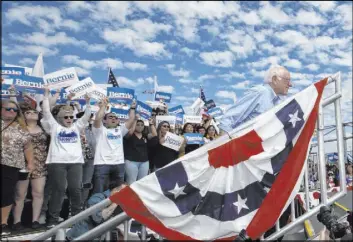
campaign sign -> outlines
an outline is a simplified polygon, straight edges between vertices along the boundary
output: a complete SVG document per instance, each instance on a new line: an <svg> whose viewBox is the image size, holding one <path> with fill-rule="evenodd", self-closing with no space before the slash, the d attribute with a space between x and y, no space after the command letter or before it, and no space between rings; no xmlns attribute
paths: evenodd
<svg viewBox="0 0 353 242"><path fill-rule="evenodd" d="M131 104L134 97L135 90L127 88L112 87L108 87L107 90L107 95L111 103L122 103L130 105Z"/></svg>
<svg viewBox="0 0 353 242"><path fill-rule="evenodd" d="M137 101L137 105L136 110L139 115L144 119L148 120L151 116L152 112L152 108L148 105L140 101Z"/></svg>
<svg viewBox="0 0 353 242"><path fill-rule="evenodd" d="M157 115L156 118L156 127L158 127L159 123L161 123L163 121L167 121L172 129L174 129L175 128L176 118L175 116L163 116L163 115L161 116Z"/></svg>
<svg viewBox="0 0 353 242"><path fill-rule="evenodd" d="M79 82L78 76L74 67L70 67L72 68L67 68L62 70L50 73L43 76L44 83L48 84L49 88L54 89L62 88L71 86Z"/></svg>
<svg viewBox="0 0 353 242"><path fill-rule="evenodd" d="M199 124L201 123L202 117L200 116L196 116L184 115L184 124L187 123L192 123Z"/></svg>
<svg viewBox="0 0 353 242"><path fill-rule="evenodd" d="M111 108L110 111L111 113L115 113L117 115L118 119L125 122L126 121L129 119L129 110L119 109L115 108Z"/></svg>
<svg viewBox="0 0 353 242"><path fill-rule="evenodd" d="M222 115L223 115L223 111L218 107L214 107L216 108L213 108L209 110L208 111L207 113L213 117L218 117Z"/></svg>
<svg viewBox="0 0 353 242"><path fill-rule="evenodd" d="M155 101L162 101L166 103L170 103L172 95L171 93L160 92L156 92L155 97Z"/></svg>
<svg viewBox="0 0 353 242"><path fill-rule="evenodd" d="M76 83L73 85L65 89L66 93L75 93L75 97L74 95L73 99L78 99L78 97L83 95L87 93L89 93L95 89L95 84L91 78L89 77L85 79Z"/></svg>
<svg viewBox="0 0 353 242"><path fill-rule="evenodd" d="M180 148L183 142L183 138L182 137L172 133L168 132L167 132L165 136L165 141L162 145L171 149L176 150L174 151L179 151Z"/></svg>
<svg viewBox="0 0 353 242"><path fill-rule="evenodd" d="M18 76L14 77L13 83L15 86L16 90L24 92L34 92L38 94L44 94L44 83L42 78L24 75L20 75L22 76Z"/></svg>
<svg viewBox="0 0 353 242"><path fill-rule="evenodd" d="M1 67L1 73L2 77L11 76L11 75L18 76L25 75L25 69L21 67Z"/></svg>
<svg viewBox="0 0 353 242"><path fill-rule="evenodd" d="M215 102L211 99L212 100L208 100L205 104L205 105L207 109L208 110L212 108L216 107L216 106Z"/></svg>
<svg viewBox="0 0 353 242"><path fill-rule="evenodd" d="M175 117L176 117L175 124L178 125L183 125L183 116L185 115L181 114L176 114Z"/></svg>
<svg viewBox="0 0 353 242"><path fill-rule="evenodd" d="M100 101L106 98L107 98L107 91L102 88L101 88L97 86L96 86L94 90L93 91L89 93L90 97L96 100Z"/></svg>
<svg viewBox="0 0 353 242"><path fill-rule="evenodd" d="M9 64L5 64L5 67L19 67L24 69L24 75L31 75L33 70L33 68L26 67L15 65Z"/></svg>
<svg viewBox="0 0 353 242"><path fill-rule="evenodd" d="M12 86L8 84L2 84L1 87L1 97L4 98L11 97L12 95L10 93L9 88ZM19 92L16 93L19 94Z"/></svg>
<svg viewBox="0 0 353 242"><path fill-rule="evenodd" d="M194 115L198 115L200 114L203 107L205 103L199 98L198 97L196 101L195 99L195 101L191 106L191 110L193 110Z"/></svg>
<svg viewBox="0 0 353 242"><path fill-rule="evenodd" d="M185 133L184 136L185 140L186 138L186 143L189 144L204 144L204 142L203 135L198 133Z"/></svg>
<svg viewBox="0 0 353 242"><path fill-rule="evenodd" d="M183 107L180 105L177 106L169 109L168 108L168 113L171 114L185 114Z"/></svg>

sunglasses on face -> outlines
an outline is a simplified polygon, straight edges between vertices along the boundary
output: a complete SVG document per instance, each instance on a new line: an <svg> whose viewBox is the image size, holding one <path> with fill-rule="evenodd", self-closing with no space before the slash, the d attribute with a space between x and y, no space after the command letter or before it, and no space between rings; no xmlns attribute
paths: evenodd
<svg viewBox="0 0 353 242"><path fill-rule="evenodd" d="M10 112L12 110L14 112L18 112L18 109L17 108L3 107L6 111Z"/></svg>
<svg viewBox="0 0 353 242"><path fill-rule="evenodd" d="M115 116L109 116L106 118L111 119L117 119L117 117Z"/></svg>
<svg viewBox="0 0 353 242"><path fill-rule="evenodd" d="M65 116L62 118L67 119L74 119L74 116Z"/></svg>

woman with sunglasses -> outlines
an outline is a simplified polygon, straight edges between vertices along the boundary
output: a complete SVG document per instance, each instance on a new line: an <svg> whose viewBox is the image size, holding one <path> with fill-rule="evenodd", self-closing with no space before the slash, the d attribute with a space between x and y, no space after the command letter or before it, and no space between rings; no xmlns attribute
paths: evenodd
<svg viewBox="0 0 353 242"><path fill-rule="evenodd" d="M51 137L48 154L46 162L48 169L48 186L52 189L49 202L49 216L47 222L48 227L55 226L59 221L59 217L63 202L67 185L70 201L72 217L81 211L81 199L82 177L84 159L81 144L80 134L88 124L91 114L90 99L86 94L86 109L84 115L74 123L74 116L72 107L66 105L57 110L54 106L53 110L56 114L55 119L50 111L49 98L49 90L46 86L43 101L43 118L41 122L43 128Z"/></svg>
<svg viewBox="0 0 353 242"><path fill-rule="evenodd" d="M17 182L15 198L16 205L13 210L14 220L13 230L22 230L21 221L21 217L29 184L31 181L32 199L32 228L37 229L40 227L39 220L40 213L44 197L44 189L46 180L47 170L45 163L46 162L49 137L44 131L40 125L39 116L39 112L29 105L27 104L21 104L21 110L24 114L24 115L28 130L30 134L34 152L34 169L31 174L26 173L22 173L24 176Z"/></svg>
<svg viewBox="0 0 353 242"><path fill-rule="evenodd" d="M1 182L2 186L1 195L1 218L2 222L1 231L2 236L7 235L11 233L7 223L8 217L12 207L14 200L16 185L19 178L19 172L21 169L25 169L29 172L33 171L34 164L33 151L30 134L29 134L22 114L17 103L7 99L3 99L1 107L1 163Z"/></svg>
<svg viewBox="0 0 353 242"><path fill-rule="evenodd" d="M169 148L162 145L165 141L165 136L167 132L171 132L169 122L165 121L161 121L163 122L160 122L156 131L157 132L151 132L157 134L157 136L152 137L148 142L150 162L152 165L150 166L154 166L154 170L161 168L178 158L178 156L179 152ZM155 129L154 125L152 122L151 129Z"/></svg>

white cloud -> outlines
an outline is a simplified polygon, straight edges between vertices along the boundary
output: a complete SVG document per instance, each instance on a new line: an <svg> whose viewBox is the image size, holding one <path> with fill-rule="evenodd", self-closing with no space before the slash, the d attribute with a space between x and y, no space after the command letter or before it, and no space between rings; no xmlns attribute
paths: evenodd
<svg viewBox="0 0 353 242"><path fill-rule="evenodd" d="M33 65L35 64L35 60L31 58L26 58L28 57L22 59L18 62L22 65L25 66Z"/></svg>
<svg viewBox="0 0 353 242"><path fill-rule="evenodd" d="M179 96L175 96L177 97L173 97L173 99L181 101L193 101L196 99L193 97Z"/></svg>
<svg viewBox="0 0 353 242"><path fill-rule="evenodd" d="M200 53L200 57L203 61L206 64L211 66L220 67L232 67L233 64L232 64L234 57L234 55L229 51L222 51L224 52L218 51L214 51L212 52L204 52Z"/></svg>
<svg viewBox="0 0 353 242"><path fill-rule="evenodd" d="M197 88L192 88L190 89L191 93L194 93L199 94L200 92L201 91ZM188 87L187 87L188 89L190 88Z"/></svg>
<svg viewBox="0 0 353 242"><path fill-rule="evenodd" d="M40 54L38 53L43 53L43 56L55 56L60 51L56 48L52 49L50 49L42 46L32 45L12 45L10 49L8 46L2 46L2 54L10 56L13 55L30 55L37 56Z"/></svg>
<svg viewBox="0 0 353 242"><path fill-rule="evenodd" d="M136 87L140 85L144 84L144 80L141 78L139 78L135 81L128 79L129 78L119 76L119 77L116 78L116 79L119 84L119 86L123 86Z"/></svg>
<svg viewBox="0 0 353 242"><path fill-rule="evenodd" d="M260 8L259 13L262 18L263 19L276 24L286 24L290 22L291 20L291 18L283 11L282 11L280 7L274 6L273 6L271 2L260 2Z"/></svg>
<svg viewBox="0 0 353 242"><path fill-rule="evenodd" d="M253 53L253 52L256 48L256 43L253 38L249 35L244 32L246 31L240 30L234 30L236 31L231 31L220 36L222 39L226 39L227 40L227 44L229 48L237 57L241 57L245 58L249 55Z"/></svg>
<svg viewBox="0 0 353 242"><path fill-rule="evenodd" d="M147 69L147 65L145 64L143 64L135 62L125 62L124 65L124 67L128 68L126 69L135 70L145 70Z"/></svg>
<svg viewBox="0 0 353 242"><path fill-rule="evenodd" d="M343 23L343 25L341 24L342 28L345 30L352 31L352 5L350 4L343 4L339 6L334 10L339 14L335 16L337 17L336 18L340 23Z"/></svg>
<svg viewBox="0 0 353 242"><path fill-rule="evenodd" d="M321 11L326 12L332 10L334 10L336 3L333 1L306 1L302 3L305 3L310 4L314 6L320 10Z"/></svg>
<svg viewBox="0 0 353 242"><path fill-rule="evenodd" d="M320 69L320 66L316 64L310 64L304 67L312 71L316 71Z"/></svg>
<svg viewBox="0 0 353 242"><path fill-rule="evenodd" d="M241 89L239 90L244 89L248 89L250 87L251 81L247 80L244 80L246 81L235 83L237 84L230 86L235 89Z"/></svg>
<svg viewBox="0 0 353 242"><path fill-rule="evenodd" d="M198 77L198 80L203 81L208 79L212 79L216 77L214 75L204 74L206 75L202 75Z"/></svg>
<svg viewBox="0 0 353 242"><path fill-rule="evenodd" d="M244 73L240 73L232 71L231 72L224 74L220 74L219 76L220 78L224 78L225 80L229 82L230 81L235 78L238 79L238 78L242 79L245 78L245 74Z"/></svg>
<svg viewBox="0 0 353 242"><path fill-rule="evenodd" d="M198 80L190 79L187 79L182 78L178 80L178 82L186 84L194 83L198 83L202 81Z"/></svg>
<svg viewBox="0 0 353 242"><path fill-rule="evenodd" d="M242 16L240 18L245 24L250 25L258 25L262 23L261 19L260 18L256 12L255 11L251 11L251 12L240 14L238 15Z"/></svg>
<svg viewBox="0 0 353 242"><path fill-rule="evenodd" d="M181 68L178 70L175 69L175 65L173 64L167 64L166 67L169 72L172 76L180 77L184 77L185 78L189 76L190 72L182 68Z"/></svg>
<svg viewBox="0 0 353 242"><path fill-rule="evenodd" d="M191 49L186 47L184 47L180 49L180 51L185 53L187 56L191 57L195 54L199 52L196 50Z"/></svg>
<svg viewBox="0 0 353 242"><path fill-rule="evenodd" d="M76 66L75 69L78 75L83 76L90 75L90 70L88 70L84 68Z"/></svg>
<svg viewBox="0 0 353 242"><path fill-rule="evenodd" d="M5 14L5 19L4 17L5 23L2 24L15 22L19 22L27 26L36 26L37 30L38 28L42 31L47 33L52 32L62 27L75 31L79 31L81 29L79 23L73 20L63 19L59 8L46 6L20 5L16 5L8 10Z"/></svg>
<svg viewBox="0 0 353 242"><path fill-rule="evenodd" d="M304 79L301 80L293 81L294 86L307 86L312 84L312 81Z"/></svg>
<svg viewBox="0 0 353 242"><path fill-rule="evenodd" d="M236 96L235 92L223 90L219 91L217 91L215 95L217 97L228 99L236 100Z"/></svg>
<svg viewBox="0 0 353 242"><path fill-rule="evenodd" d="M167 85L163 86L158 86L158 91L169 93L173 93L174 91L174 87L170 85Z"/></svg>
<svg viewBox="0 0 353 242"><path fill-rule="evenodd" d="M302 67L302 63L298 60L294 59L290 59L286 61L283 65L286 67L291 67L297 69L301 68Z"/></svg>
<svg viewBox="0 0 353 242"><path fill-rule="evenodd" d="M132 9L130 7L130 2L126 1L99 1L91 8L92 12L91 17L92 18L96 21L103 22L115 23L116 22L121 23L125 23L126 19L126 17L132 13Z"/></svg>
<svg viewBox="0 0 353 242"><path fill-rule="evenodd" d="M306 25L322 25L326 23L326 22L327 21L314 11L310 11L302 10L302 9L297 12L296 19L295 18L296 23Z"/></svg>

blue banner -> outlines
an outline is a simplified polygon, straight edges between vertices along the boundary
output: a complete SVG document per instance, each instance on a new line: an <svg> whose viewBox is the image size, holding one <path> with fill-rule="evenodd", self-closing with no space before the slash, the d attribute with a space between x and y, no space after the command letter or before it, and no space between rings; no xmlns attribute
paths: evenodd
<svg viewBox="0 0 353 242"><path fill-rule="evenodd" d="M190 144L204 144L203 134L202 136L202 134L194 133L185 133L184 136L187 142L185 143Z"/></svg>
<svg viewBox="0 0 353 242"><path fill-rule="evenodd" d="M170 103L172 95L171 93L157 92L156 91L155 97L155 101L159 101L161 100L166 103Z"/></svg>
<svg viewBox="0 0 353 242"><path fill-rule="evenodd" d="M223 115L223 111L218 107L214 107L216 108L213 108L209 110L208 111L207 113L213 117L218 117Z"/></svg>
<svg viewBox="0 0 353 242"><path fill-rule="evenodd" d="M335 153L331 153L327 154L328 162L333 163L337 161L338 161L338 153L334 152Z"/></svg>
<svg viewBox="0 0 353 242"><path fill-rule="evenodd" d="M11 78L11 76L18 76L25 75L25 69L21 67L1 67L1 74L4 78L4 76L9 76L7 77Z"/></svg>
<svg viewBox="0 0 353 242"><path fill-rule="evenodd" d="M211 99L212 100L208 100L205 104L206 108L209 110L212 108L216 107L216 106L215 102Z"/></svg>
<svg viewBox="0 0 353 242"><path fill-rule="evenodd" d="M13 82L13 83L15 86L16 90L24 92L34 92L37 94L44 94L44 83L43 78L34 77L32 76L23 75L19 76L15 76Z"/></svg>
<svg viewBox="0 0 353 242"><path fill-rule="evenodd" d="M2 90L1 97L3 98L7 98L11 96L10 93L10 91L8 89L12 86L8 84L2 84L1 87L1 92ZM19 94L21 93L17 91L18 96Z"/></svg>
<svg viewBox="0 0 353 242"><path fill-rule="evenodd" d="M176 115L176 119L175 124L178 125L183 125L183 116L185 115L181 114L176 114L175 117Z"/></svg>
<svg viewBox="0 0 353 242"><path fill-rule="evenodd" d="M148 105L140 101L137 101L137 105L136 110L139 115L144 119L148 120L151 116L152 112L152 107L151 107Z"/></svg>
<svg viewBox="0 0 353 242"><path fill-rule="evenodd" d="M119 119L119 120L124 122L128 120L129 118L129 110L120 109L116 108L111 108L111 111L109 112L115 113Z"/></svg>
<svg viewBox="0 0 353 242"><path fill-rule="evenodd" d="M107 97L108 97L110 102L116 104L120 104L122 103L130 105L131 104L134 97L135 91L132 89L126 88L112 87L108 87L107 90Z"/></svg>
<svg viewBox="0 0 353 242"><path fill-rule="evenodd" d="M168 113L171 114L185 114L183 107L180 105L177 106L169 109L168 108Z"/></svg>

